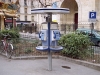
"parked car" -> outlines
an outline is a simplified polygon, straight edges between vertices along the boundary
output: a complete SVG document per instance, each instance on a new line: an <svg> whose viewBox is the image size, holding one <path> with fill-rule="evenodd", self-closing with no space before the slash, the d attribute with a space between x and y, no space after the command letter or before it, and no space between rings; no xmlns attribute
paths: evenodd
<svg viewBox="0 0 100 75"><path fill-rule="evenodd" d="M79 28L75 31L81 33L85 35L89 35L88 36L90 39L94 44L95 45L96 45L100 46L100 32L98 30L94 30L83 28Z"/></svg>

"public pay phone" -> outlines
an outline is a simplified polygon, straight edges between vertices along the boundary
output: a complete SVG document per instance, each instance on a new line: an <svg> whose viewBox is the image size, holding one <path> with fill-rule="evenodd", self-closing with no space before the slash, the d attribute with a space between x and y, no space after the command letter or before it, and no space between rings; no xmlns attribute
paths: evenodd
<svg viewBox="0 0 100 75"><path fill-rule="evenodd" d="M58 40L60 40L61 34L60 36L60 31L58 29L58 23L56 22L51 22L50 33L50 39L48 42L48 36L49 38L48 33L48 23L47 22L43 22L41 25L40 31L39 34L39 39L41 40L42 44L42 46L39 46L35 48L38 50L48 50L48 43L50 40L50 50L57 50L55 51L63 49L62 47L57 45L58 44Z"/></svg>

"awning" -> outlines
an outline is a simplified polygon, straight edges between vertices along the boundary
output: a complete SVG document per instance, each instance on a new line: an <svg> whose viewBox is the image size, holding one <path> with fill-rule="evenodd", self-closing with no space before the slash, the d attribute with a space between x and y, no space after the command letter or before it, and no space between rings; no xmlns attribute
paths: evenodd
<svg viewBox="0 0 100 75"><path fill-rule="evenodd" d="M19 16L17 14L13 14L5 11L8 11L6 10L0 10L0 15L4 15L6 17L14 17L15 18Z"/></svg>
<svg viewBox="0 0 100 75"><path fill-rule="evenodd" d="M14 17L15 18L19 16L16 14L5 13L5 16L10 17Z"/></svg>
<svg viewBox="0 0 100 75"><path fill-rule="evenodd" d="M23 24L21 23L26 24L30 24L32 22L30 21L16 21L16 24Z"/></svg>

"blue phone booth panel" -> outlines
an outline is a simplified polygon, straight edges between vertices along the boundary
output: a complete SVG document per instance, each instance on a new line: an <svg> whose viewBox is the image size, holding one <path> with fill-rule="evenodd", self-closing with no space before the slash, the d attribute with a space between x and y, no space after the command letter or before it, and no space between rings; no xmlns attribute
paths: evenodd
<svg viewBox="0 0 100 75"><path fill-rule="evenodd" d="M60 40L60 35L61 37L60 32L59 30L58 30L52 30L52 41L56 40Z"/></svg>
<svg viewBox="0 0 100 75"><path fill-rule="evenodd" d="M46 41L47 39L47 30L41 30L39 34L39 39L43 41Z"/></svg>

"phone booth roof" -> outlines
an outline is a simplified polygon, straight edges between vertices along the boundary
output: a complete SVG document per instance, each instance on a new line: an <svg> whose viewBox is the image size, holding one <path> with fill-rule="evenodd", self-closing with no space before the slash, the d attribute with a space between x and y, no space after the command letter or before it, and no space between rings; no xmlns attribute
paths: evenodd
<svg viewBox="0 0 100 75"><path fill-rule="evenodd" d="M55 14L65 14L70 12L68 8L34 8L36 9L32 9L31 12L33 14L50 14L48 13Z"/></svg>

